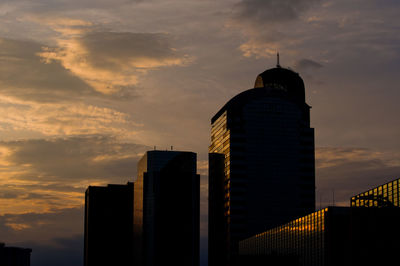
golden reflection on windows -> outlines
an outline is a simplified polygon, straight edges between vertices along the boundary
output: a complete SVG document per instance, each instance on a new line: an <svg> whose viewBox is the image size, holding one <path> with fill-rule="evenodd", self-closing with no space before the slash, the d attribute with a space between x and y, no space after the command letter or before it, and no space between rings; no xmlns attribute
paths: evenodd
<svg viewBox="0 0 400 266"><path fill-rule="evenodd" d="M230 131L227 127L227 113L226 111L221 115L219 116L217 120L212 123L211 128L211 144L209 148L209 153L217 153L224 154L225 157L224 162L224 188L225 190L224 201L225 210L224 215L226 219L227 224L230 224L230 214L231 216L230 207L230 161Z"/></svg>
<svg viewBox="0 0 400 266"><path fill-rule="evenodd" d="M387 183L352 197L350 201L352 207L376 207L391 206L395 206L399 207L400 201L399 199L400 179L395 180Z"/></svg>
<svg viewBox="0 0 400 266"><path fill-rule="evenodd" d="M324 249L325 217L328 209L324 209L319 211L297 219L278 227L272 229L240 242L239 245L240 254L245 255L269 255L296 256L300 258L300 265L311 266L321 265L324 257Z"/></svg>

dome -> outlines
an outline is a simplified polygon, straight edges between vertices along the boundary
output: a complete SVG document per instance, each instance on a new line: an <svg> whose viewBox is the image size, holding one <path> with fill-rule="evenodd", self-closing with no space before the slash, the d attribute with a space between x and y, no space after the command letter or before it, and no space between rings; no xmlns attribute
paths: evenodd
<svg viewBox="0 0 400 266"><path fill-rule="evenodd" d="M305 90L304 83L302 79L299 74L289 69L283 68L278 66L278 67L267 70L257 76L255 83L254 88L261 88L268 87L283 90L287 92L290 96L295 98L298 100L305 101Z"/></svg>

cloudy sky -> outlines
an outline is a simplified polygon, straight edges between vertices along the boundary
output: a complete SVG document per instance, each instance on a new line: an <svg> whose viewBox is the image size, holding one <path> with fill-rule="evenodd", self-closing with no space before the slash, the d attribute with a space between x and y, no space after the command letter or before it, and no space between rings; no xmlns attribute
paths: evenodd
<svg viewBox="0 0 400 266"><path fill-rule="evenodd" d="M281 53L281 65L299 72L306 85L307 103L312 106L311 123L316 133L317 189L317 207L333 204L333 194L337 205L347 205L350 196L377 185L400 177L400 75L400 1L394 0L112 0L0 0L0 242L33 248L32 266L64 265L69 266L82 265L83 233L83 194L87 186L132 181L136 176L136 163L145 151L153 148L195 151L198 155L198 170L202 177L202 266L206 257L207 155L211 117L234 95L253 86L256 75L276 65L276 51Z"/></svg>

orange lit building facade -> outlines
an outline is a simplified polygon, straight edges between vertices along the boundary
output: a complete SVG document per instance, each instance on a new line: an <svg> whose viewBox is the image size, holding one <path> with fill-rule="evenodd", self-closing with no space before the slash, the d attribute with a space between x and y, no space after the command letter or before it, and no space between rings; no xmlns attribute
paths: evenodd
<svg viewBox="0 0 400 266"><path fill-rule="evenodd" d="M310 127L310 107L305 102L305 90L303 81L297 73L277 66L258 75L254 87L239 94L226 103L211 120L211 143L209 147L209 266L235 265L239 241L315 210L315 170L314 147L314 129Z"/></svg>

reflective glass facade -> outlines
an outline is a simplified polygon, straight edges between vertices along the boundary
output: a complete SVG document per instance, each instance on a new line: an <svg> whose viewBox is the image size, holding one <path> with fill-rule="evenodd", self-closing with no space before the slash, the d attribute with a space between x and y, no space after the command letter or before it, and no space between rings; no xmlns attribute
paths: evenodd
<svg viewBox="0 0 400 266"><path fill-rule="evenodd" d="M352 197L350 202L352 207L386 207L395 206L399 207L399 199L400 193L399 195L400 185L400 178L392 181L354 196Z"/></svg>
<svg viewBox="0 0 400 266"><path fill-rule="evenodd" d="M260 74L255 88L244 91L227 102L211 120L211 142L209 148L209 266L234 265L238 250L238 242L255 234L315 211L315 186L314 129L310 127L310 107L305 103L303 82L297 73L287 69L275 68Z"/></svg>
<svg viewBox="0 0 400 266"><path fill-rule="evenodd" d="M224 198L224 205L225 209L224 211L224 215L229 222L230 212L230 152L230 131L227 126L227 113L226 111L212 124L211 133L211 144L209 148L209 153L215 153L224 154L224 191L225 189Z"/></svg>
<svg viewBox="0 0 400 266"><path fill-rule="evenodd" d="M325 253L324 244L325 246L325 221L328 208L326 208L295 220L283 225L254 236L240 242L239 246L240 254L243 255L274 255L280 257L298 257L299 265L312 266L323 265Z"/></svg>
<svg viewBox="0 0 400 266"><path fill-rule="evenodd" d="M393 265L393 261L398 261L398 256L400 233L400 208L363 208L341 207L329 207L292 221L239 242L239 252L242 258L242 265L250 266L257 265L279 265L302 266L350 266ZM287 261L291 263L282 263Z"/></svg>
<svg viewBox="0 0 400 266"><path fill-rule="evenodd" d="M227 113L226 111L212 124L211 133L211 144L209 148L209 199L208 218L209 216L208 229L209 233L208 240L208 244L209 250L208 254L210 266L217 266L224 265L227 258L230 244L229 238L230 234L230 205L231 199L230 194L230 131L227 124Z"/></svg>

